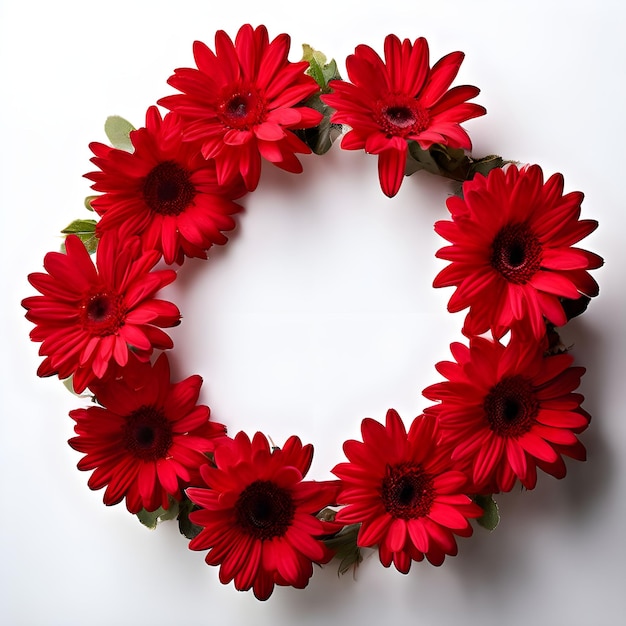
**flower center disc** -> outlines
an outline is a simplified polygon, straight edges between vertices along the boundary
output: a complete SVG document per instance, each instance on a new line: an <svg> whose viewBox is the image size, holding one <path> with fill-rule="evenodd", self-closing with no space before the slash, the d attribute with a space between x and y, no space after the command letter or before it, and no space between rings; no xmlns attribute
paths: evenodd
<svg viewBox="0 0 626 626"><path fill-rule="evenodd" d="M174 162L163 162L156 166L148 175L145 180L143 192L146 203L155 213L163 215L177 215L183 212L193 199L195 195L195 188L190 180L188 172Z"/></svg>
<svg viewBox="0 0 626 626"><path fill-rule="evenodd" d="M84 329L96 336L106 336L115 333L119 328L122 322L124 315L121 299L117 294L112 294L104 291L96 293L88 298L83 304L81 308L81 319Z"/></svg>
<svg viewBox="0 0 626 626"><path fill-rule="evenodd" d="M240 528L256 539L264 540L283 536L290 526L294 516L295 508L292 497L289 492L270 481L259 480L252 483L242 491L235 505L236 518Z"/></svg>
<svg viewBox="0 0 626 626"><path fill-rule="evenodd" d="M266 113L265 102L261 95L251 88L243 87L229 87L224 93L222 102L219 107L219 115L224 125L230 128L240 130L247 130L251 127L264 121Z"/></svg>
<svg viewBox="0 0 626 626"><path fill-rule="evenodd" d="M154 461L165 457L172 443L172 433L170 423L163 414L152 407L141 407L125 418L124 440L126 448L137 458L147 461Z"/></svg>
<svg viewBox="0 0 626 626"><path fill-rule="evenodd" d="M497 435L517 437L529 431L532 426L539 407L539 403L530 382L522 376L515 376L503 379L492 388L485 399L484 408L487 419L492 429Z"/></svg>
<svg viewBox="0 0 626 626"><path fill-rule="evenodd" d="M541 267L542 251L541 243L526 224L509 224L501 229L496 236L492 245L492 254L491 263L494 268L502 274L505 279L516 284L526 284Z"/></svg>
<svg viewBox="0 0 626 626"><path fill-rule="evenodd" d="M378 104L378 122L383 130L390 136L399 136L403 137L411 133L418 133L424 130L428 126L430 118L428 111L421 106L417 100L394 96L390 96Z"/></svg>
<svg viewBox="0 0 626 626"><path fill-rule="evenodd" d="M431 479L420 467L408 464L401 465L387 468L387 473L382 485L382 501L388 512L395 518L410 519L424 516L429 512L434 499L434 492Z"/></svg>
<svg viewBox="0 0 626 626"><path fill-rule="evenodd" d="M445 313L448 294L431 286L439 265L433 254L442 244L431 225L448 214L440 186L416 186L390 200L381 195L375 160L364 154L336 150L321 158L312 154L303 158L304 172L297 176L267 167L258 190L244 199L246 210L226 247L209 250L209 261L187 259L179 280L166 288L164 296L178 304L184 316L183 324L170 330L177 354L185 354L185 370L200 373L210 391L207 400L215 419L229 423L233 434L240 430L255 432L260 424L277 442L292 432L294 424L311 426L300 437L316 446L314 467L333 467L344 440L358 437L358 424L363 417L381 418L389 407L396 408L406 421L419 414L428 403L415 392L437 379L433 364L442 353L442 339L458 333L459 319Z"/></svg>

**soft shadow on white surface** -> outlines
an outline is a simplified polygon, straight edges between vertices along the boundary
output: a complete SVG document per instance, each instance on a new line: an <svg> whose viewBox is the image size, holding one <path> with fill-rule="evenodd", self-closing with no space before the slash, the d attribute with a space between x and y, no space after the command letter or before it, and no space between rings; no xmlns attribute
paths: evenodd
<svg viewBox="0 0 626 626"><path fill-rule="evenodd" d="M0 63L3 73L0 164L1 246L4 295L0 331L5 357L0 361L2 533L3 580L0 586L0 623L13 625L188 624L374 624L391 621L439 625L471 624L612 625L624 618L626 475L623 387L626 358L624 323L621 152L625 136L623 3L529 1L514 7L502 2L344 2L313 9L276 1L218 4L203 2L8 2L0 4ZM174 68L192 63L191 44L196 37L211 45L214 31L222 27L233 34L243 21L267 24L271 36L290 31L294 61L305 41L342 61L359 42L381 49L385 34L429 39L433 61L456 48L467 52L456 84L477 84L489 115L467 123L478 157L492 152L542 165L546 174L563 171L567 190L584 190L583 217L600 219L600 228L583 245L605 257L607 265L596 273L602 296L563 332L579 364L588 367L582 388L593 422L583 437L589 462L569 465L568 476L560 481L542 475L534 492L514 491L499 498L503 522L493 534L478 529L441 568L416 563L407 577L382 567L373 553L355 575L338 578L334 564L316 571L306 591L278 588L265 604L218 582L217 569L205 566L202 553L192 553L173 525L147 532L121 506L106 508L75 467L79 456L65 444L73 430L67 411L82 405L55 381L35 378L39 358L19 301L32 293L25 274L40 270L44 253L59 246L58 230L83 213L90 141L103 141L102 124L107 115L121 114L140 126L147 106L171 90L164 82ZM358 436L362 417L382 418L391 405L408 421L428 405L420 390L439 379L433 364L449 357L449 342L460 339L461 318L444 313L450 290L432 290L432 279L442 265L433 254L443 243L433 232L434 221L447 218L444 201L451 187L427 174L410 177L392 201L381 194L376 177L376 159L360 153L341 153L337 145L325 158L306 157L301 177L265 167L258 191L242 200L245 208L227 246L212 251L208 262L188 261L167 293L181 306L184 323L172 332L176 347L171 356L178 377L199 373L205 378L202 399L232 432L262 430L279 443L294 433L317 448L310 476L322 479L342 457L341 443Z"/></svg>

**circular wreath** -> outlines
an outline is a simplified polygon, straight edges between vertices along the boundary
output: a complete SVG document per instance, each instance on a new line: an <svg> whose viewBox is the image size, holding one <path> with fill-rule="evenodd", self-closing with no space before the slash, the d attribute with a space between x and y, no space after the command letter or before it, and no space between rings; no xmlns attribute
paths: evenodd
<svg viewBox="0 0 626 626"><path fill-rule="evenodd" d="M43 272L30 274L29 281L40 294L23 299L33 341L41 343L38 376L59 376L79 395L86 391L93 403L70 412L77 433L68 444L83 455L77 468L92 472L87 485L94 490L103 489L106 506L121 502L149 528L166 519L176 519L192 550L207 551L206 563L219 566L219 579L267 600L276 585L305 588L316 565L338 558L340 573L360 564L363 548L376 548L382 564L407 574L413 561L426 559L436 566L458 551L455 536L470 537L474 522L493 530L499 518L493 494L509 491L517 484L533 490L539 469L560 479L567 473L563 457L585 460L585 449L578 437L591 421L576 390L584 373L561 343L556 329L584 311L599 287L588 271L602 266L602 258L575 245L597 227L597 221L580 218L582 193L565 191L561 173L545 178L539 165L520 165L497 156L472 157L470 137L460 124L487 112L472 101L480 92L474 86L452 86L464 53L450 52L431 67L427 40L384 39L384 58L364 44L345 60L348 80L341 80L336 63L305 44L302 62L289 62L290 36L283 34L270 41L265 26L243 25L233 41L223 30L216 33L214 51L200 41L193 44L196 67L177 69L167 82L179 92L165 97L147 110L145 125L137 130L120 117L109 118L104 128L112 145L90 144L96 170L85 175L97 193L85 202L99 219L78 219L65 228L64 250L45 254ZM446 203L450 216L435 223L435 231L448 242L436 255L449 263L434 279L434 287L455 287L447 310L467 311L462 331L468 342L451 344L452 360L435 365L444 380L426 387L422 394L434 404L407 424L390 408L383 423L367 417L361 423L361 438L344 442L345 460L331 469L337 480L305 481L314 449L292 435L279 448L262 433L227 435L225 426L211 419L209 408L198 403L202 379L197 375L173 382L167 352L174 344L163 329L179 324L181 316L176 304L157 298L159 290L175 280L187 257L206 258L210 246L226 243L241 198L258 187L263 159L288 172L302 172L298 154L324 154L340 136L342 148L376 154L381 191L393 198L406 176L421 170L455 181L455 192Z"/></svg>

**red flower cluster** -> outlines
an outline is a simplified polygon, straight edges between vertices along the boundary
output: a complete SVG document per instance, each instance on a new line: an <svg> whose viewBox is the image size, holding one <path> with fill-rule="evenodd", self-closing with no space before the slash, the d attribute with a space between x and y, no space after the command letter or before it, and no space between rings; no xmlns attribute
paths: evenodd
<svg viewBox="0 0 626 626"><path fill-rule="evenodd" d="M384 425L368 417L361 424L362 441L350 440L343 445L347 459L332 470L339 480L317 482L305 480L314 451L293 435L279 450L264 435L225 437L225 427L210 420L209 407L198 403L202 380L197 374L173 383L166 351L174 345L163 329L180 323L177 306L155 296L176 278L175 270L155 268L159 262L182 265L186 257L206 258L210 246L225 243L239 205L234 201L258 187L262 158L289 172L302 171L297 155L312 151L302 140L324 117L305 103L314 95L317 108L334 107L329 121L350 126L341 146L377 154L381 188L389 197L399 192L410 147L471 150L471 140L460 123L485 113L484 107L468 102L480 92L472 85L450 88L464 56L451 52L431 68L426 40L401 41L392 34L385 39L384 62L369 46L359 45L346 62L350 82L331 80L328 89L306 74L307 62L288 62L289 36L282 34L270 42L266 28L244 25L233 40L221 30L215 35L215 52L199 41L194 44L195 68L176 69L168 84L181 91L158 101L171 110L163 117L155 105L147 109L145 127L130 132L131 152L92 142L94 171L85 175L100 194L90 202L99 219L94 228L98 243L94 261L77 235L66 237L65 251L46 254L43 271L28 278L39 294L23 299L27 319L35 324L30 339L41 343L38 375L71 378L76 392L90 389L96 404L72 411L76 435L68 443L83 455L77 467L93 472L87 484L94 490L103 488L107 506L124 501L130 513L157 512L179 501L196 533L189 548L207 551L206 562L219 567L220 579L265 601L277 586L306 587L316 564L327 563L345 538L357 536L350 548L376 547L382 564L407 574L414 560L438 565L457 552L457 538L472 535L471 520L483 516L479 497L511 490L516 483L534 489L538 468L560 479L567 472L563 456L584 461L586 451L578 437L590 421L577 391L583 371L568 354L548 350L548 333L567 322L571 300L583 304L599 290L589 271L602 265L600 256L574 246L597 227L595 220L580 220L581 192L563 194L563 176L556 174L545 181L539 166L498 168L464 182L461 194L446 201L452 220L436 222L435 231L451 243L436 254L451 263L435 277L434 287L455 286L448 310L468 310L463 329L470 345L451 344L454 361L435 366L446 380L425 388L424 395L434 403L406 428L397 412L389 409Z"/></svg>
<svg viewBox="0 0 626 626"><path fill-rule="evenodd" d="M209 407L197 404L202 380L198 375L171 383L168 358L164 352L151 364L152 351L173 348L172 340L160 329L180 323L180 312L174 304L155 298L158 291L176 279L174 270L154 268L160 262L182 265L186 256L204 258L212 244L225 244L240 205L233 202L258 185L262 158L292 173L303 169L295 154L312 152L294 131L316 127L323 115L301 103L320 90L316 81L305 73L308 62L288 62L290 38L282 34L270 43L266 28L243 25L234 42L221 30L215 35L216 53L198 41L193 46L198 69L177 69L169 83L184 93L165 97L159 103L173 110L163 117L155 105L147 109L145 127L129 132L131 151L96 143L90 145L96 170L85 175L100 194L89 201L96 214L97 257L94 263L80 238L68 236L65 253L49 252L44 259L45 273L30 274L29 281L42 294L23 299L27 318L36 324L30 338L41 343L39 375L72 379L76 393L89 389L98 404L71 412L77 434L68 443L84 455L77 467L93 471L88 484L93 489L105 488L104 503L111 506L124 500L130 513L170 508L172 501L185 498L185 488L201 508L191 518L205 528L191 545L195 549L211 548L206 561L221 565L220 577L265 599L277 584L304 587L312 574L312 563L326 563L333 554L319 538L340 528L314 517L324 506L336 503L336 482L316 483L303 480L311 462L313 449L292 436L281 450L270 451L267 441L259 434L250 442L244 434L228 440L224 427L209 420Z"/></svg>

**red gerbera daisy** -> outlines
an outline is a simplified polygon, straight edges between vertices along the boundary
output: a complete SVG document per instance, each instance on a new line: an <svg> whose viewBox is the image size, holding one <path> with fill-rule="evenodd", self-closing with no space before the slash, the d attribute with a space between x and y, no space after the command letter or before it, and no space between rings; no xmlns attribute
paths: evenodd
<svg viewBox="0 0 626 626"><path fill-rule="evenodd" d="M425 556L432 564L441 565L446 555L456 555L457 547L454 534L466 537L472 535L472 528L467 519L480 517L484 511L462 491L468 481L465 474L453 468L449 449L438 443L437 420L427 416L418 417L413 421L408 434L397 412L391 408L387 413L385 426L370 418L363 420L361 428L363 442L351 440L345 442L344 450L349 462L339 464L331 471L342 480L343 486L338 503L348 505L337 513L335 521L348 524L361 523L357 541L359 546L365 547L378 545L380 560L388 568L392 562L401 573L408 573L412 561L421 561Z"/></svg>
<svg viewBox="0 0 626 626"><path fill-rule="evenodd" d="M57 375L61 378L73 377L75 392L81 392L96 378L103 378L111 361L123 366L127 363L130 348L147 359L153 348L162 349L171 348L173 344L169 336L157 327L172 327L180 322L180 312L173 303L153 298L157 291L174 280L177 274L171 270L150 271L161 257L157 251L141 252L140 240L136 238L120 241L113 235L105 235L98 244L96 265L77 236L69 236L66 240L66 254L51 251L44 257L44 267L48 273L34 273L29 275L28 280L42 295L25 298L21 304L27 309L26 318L37 325L29 335L34 342L43 342L38 353L46 357L37 371L39 376Z"/></svg>
<svg viewBox="0 0 626 626"><path fill-rule="evenodd" d="M170 498L181 500L181 489L199 480L199 467L209 461L205 453L213 450L217 439L226 435L224 425L209 421L209 407L197 404L202 380L197 374L176 383L170 382L170 369L166 354L162 353L153 366L131 357L126 368L129 376L107 380L106 384L97 384L92 388L100 405L72 411L70 415L76 422L75 431L77 436L69 440L71 447L85 455L78 464L79 470L94 470L88 482L90 489L97 490L106 486L103 500L106 505L115 505L125 498L128 510L133 514L143 509L154 511L160 506L168 510Z"/></svg>
<svg viewBox="0 0 626 626"><path fill-rule="evenodd" d="M301 172L302 167L295 154L312 152L291 130L315 127L322 119L321 114L311 108L297 105L320 89L315 80L304 73L308 66L307 62L290 63L287 59L291 38L285 33L270 42L265 25L254 29L247 24L240 28L234 43L224 31L218 31L215 36L215 54L205 44L196 41L193 48L197 69L184 68L176 70L167 83L184 93L163 97L158 103L181 114L186 122L184 139L201 141L203 156L216 159L218 181L223 184L240 172L248 189L252 192L258 184L262 157L289 172Z"/></svg>
<svg viewBox="0 0 626 626"><path fill-rule="evenodd" d="M361 45L347 58L346 67L351 83L337 80L330 83L333 93L322 96L323 102L336 109L330 122L345 123L353 129L342 139L342 149L364 149L369 153L378 155L379 178L383 192L391 198L398 192L404 174L409 140L415 140L425 151L435 143L455 148L471 149L471 140L459 123L486 114L484 107L466 101L478 95L479 90L472 86L459 86L448 89L456 76L464 56L463 52L454 52L447 55L430 68L428 43L423 37L412 43L407 39L401 42L394 34L385 38L385 61L369 46Z"/></svg>
<svg viewBox="0 0 626 626"><path fill-rule="evenodd" d="M233 580L237 590L253 590L257 599L264 600L270 596L275 585L304 588L312 575L312 563L327 563L333 555L318 537L338 529L320 520L315 515L325 507L336 502L337 486L334 482L302 481L312 461L313 448L310 444L303 446L297 437L290 437L282 449L270 448L267 439L258 432L251 441L243 431L232 440L217 447L214 456L215 467L203 466L200 474L210 489L188 488L187 495L201 509L190 514L190 521L204 528L189 544L191 550L209 550L205 561L210 565L220 565L219 580L225 584Z"/></svg>
<svg viewBox="0 0 626 626"><path fill-rule="evenodd" d="M184 256L206 258L206 250L213 244L223 244L228 240L222 231L230 230L236 225L231 215L242 208L231 200L243 196L245 190L242 184L217 185L214 160L203 159L197 144L182 141L183 126L178 116L172 112L162 119L157 107L149 107L146 116L146 127L130 132L130 139L134 147L133 153L97 143L89 144L95 156L91 160L101 171L89 173L85 176L94 182L93 189L105 193L92 201L92 206L102 218L97 225L98 237L110 230L118 231L120 237L140 235L144 249L155 249L162 252L166 263L183 263Z"/></svg>
<svg viewBox="0 0 626 626"><path fill-rule="evenodd" d="M468 336L478 335L490 330L495 338L501 338L517 320L528 320L536 339L545 335L544 317L555 326L562 326L567 320L560 298L577 299L583 294L589 298L598 294L598 286L587 270L600 267L603 261L598 255L572 246L597 228L596 220L579 220L583 193L573 192L563 195L563 178L561 174L552 175L544 184L542 170L538 165L520 169L511 165L505 172L499 168L493 170L485 177L479 174L463 185L463 198L452 197L446 202L454 220L435 223L435 231L453 244L438 250L437 257L453 262L434 279L434 287L457 286L447 309L453 313L469 307L463 331Z"/></svg>
<svg viewBox="0 0 626 626"><path fill-rule="evenodd" d="M545 357L542 344L514 335L507 346L481 337L471 340L469 348L456 342L450 346L456 362L441 362L435 367L449 380L428 387L423 393L428 399L442 402L424 412L437 415L446 441L453 447L452 458L467 467L473 480L475 492L511 491L517 479L529 490L535 487L538 467L560 479L567 473L562 454L580 460L585 460L585 449L575 434L587 428L589 416L581 407L583 396L574 392L585 370L581 367L571 367L573 360L571 355L565 353Z"/></svg>

